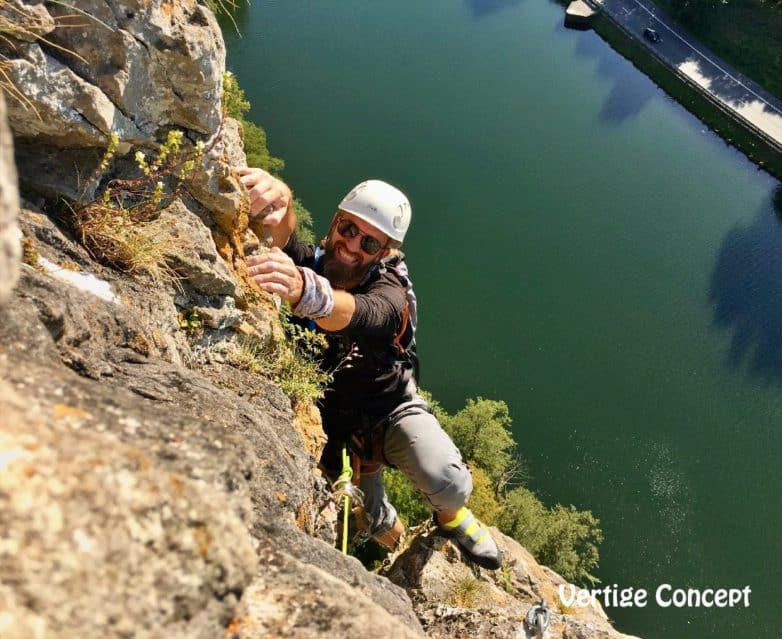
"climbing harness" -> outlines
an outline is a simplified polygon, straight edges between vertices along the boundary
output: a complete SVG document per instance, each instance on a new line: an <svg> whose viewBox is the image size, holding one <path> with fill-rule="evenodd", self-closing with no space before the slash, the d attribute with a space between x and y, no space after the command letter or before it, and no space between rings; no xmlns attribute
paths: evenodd
<svg viewBox="0 0 782 639"><path fill-rule="evenodd" d="M545 600L540 600L539 603L531 607L526 617L525 622L530 629L535 632L536 639L543 639L545 631L548 626L550 619L550 611L546 604Z"/></svg>
<svg viewBox="0 0 782 639"><path fill-rule="evenodd" d="M351 511L351 501L357 508L362 508L364 503L364 494L352 481L354 473L346 445L343 445L342 452L342 470L339 476L332 486L336 503L342 502L343 508L342 545L342 550L343 554L347 554L348 539L349 531L349 518Z"/></svg>

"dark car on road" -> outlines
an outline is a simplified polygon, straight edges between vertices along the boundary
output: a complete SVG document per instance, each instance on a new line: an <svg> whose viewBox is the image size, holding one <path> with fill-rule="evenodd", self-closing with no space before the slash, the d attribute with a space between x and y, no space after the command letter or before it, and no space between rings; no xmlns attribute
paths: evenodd
<svg viewBox="0 0 782 639"><path fill-rule="evenodd" d="M659 33L655 30L648 27L643 29L643 34L646 39L653 43L658 43L661 41L661 37Z"/></svg>

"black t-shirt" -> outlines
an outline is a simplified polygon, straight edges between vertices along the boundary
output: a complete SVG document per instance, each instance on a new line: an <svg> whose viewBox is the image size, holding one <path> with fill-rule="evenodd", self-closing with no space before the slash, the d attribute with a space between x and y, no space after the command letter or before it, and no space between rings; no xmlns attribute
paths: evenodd
<svg viewBox="0 0 782 639"><path fill-rule="evenodd" d="M332 374L333 379L326 390L320 406L327 430L335 430L334 422L344 418L344 413L362 413L370 420L382 416L406 399L407 386L412 374L413 365L409 354L400 352L393 340L400 330L407 300L405 284L397 273L381 264L372 269L359 286L348 291L355 297L356 308L349 325L340 331L329 332L316 328L326 336L328 346L321 362L322 369ZM315 265L315 247L301 243L294 234L283 249L298 266L312 268L321 273L321 264ZM339 430L347 430L357 427L340 424Z"/></svg>

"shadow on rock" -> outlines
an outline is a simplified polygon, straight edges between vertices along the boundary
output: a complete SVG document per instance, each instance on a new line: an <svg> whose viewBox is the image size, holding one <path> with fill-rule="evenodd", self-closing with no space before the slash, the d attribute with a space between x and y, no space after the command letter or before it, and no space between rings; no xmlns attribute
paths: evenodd
<svg viewBox="0 0 782 639"><path fill-rule="evenodd" d="M771 381L782 382L782 215L782 187L777 187L769 202L761 208L753 222L747 227L735 226L723 241L712 277L709 299L714 306L714 323L718 326L731 329L733 333L729 357L730 367L737 368L748 360L750 374Z"/></svg>

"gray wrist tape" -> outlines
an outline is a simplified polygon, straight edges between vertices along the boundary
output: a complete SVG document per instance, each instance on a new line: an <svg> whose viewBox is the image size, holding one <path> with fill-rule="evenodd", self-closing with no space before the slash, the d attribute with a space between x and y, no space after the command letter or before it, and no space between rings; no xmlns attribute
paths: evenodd
<svg viewBox="0 0 782 639"><path fill-rule="evenodd" d="M292 309L292 313L297 316L315 319L326 317L332 312L334 305L334 296L332 287L326 278L318 275L311 269L303 267L298 268L303 278L303 291L301 299Z"/></svg>

